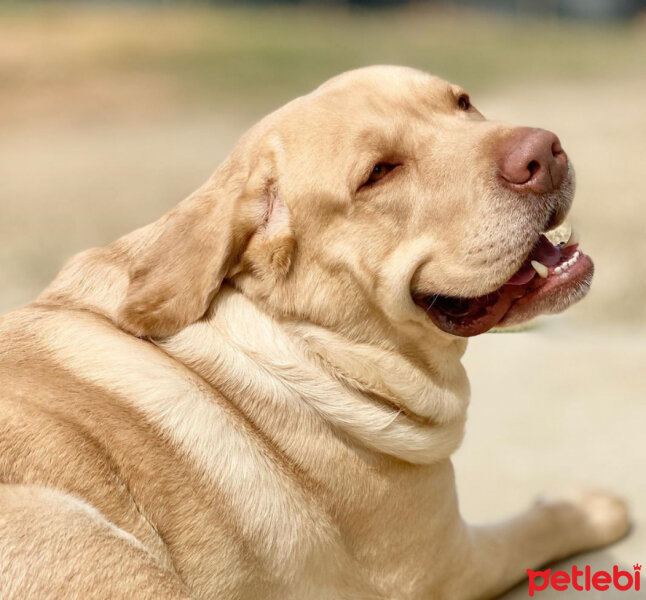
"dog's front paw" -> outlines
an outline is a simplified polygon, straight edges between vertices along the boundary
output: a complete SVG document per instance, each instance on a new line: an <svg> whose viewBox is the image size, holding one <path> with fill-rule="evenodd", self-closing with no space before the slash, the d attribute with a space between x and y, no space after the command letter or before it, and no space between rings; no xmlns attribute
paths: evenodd
<svg viewBox="0 0 646 600"><path fill-rule="evenodd" d="M573 546L572 551L580 551L602 547L617 541L626 535L630 527L628 508L625 502L617 496L605 491L583 490L573 490L555 497L539 499L539 503L544 505L553 512L559 524L566 530L571 530L573 534Z"/></svg>

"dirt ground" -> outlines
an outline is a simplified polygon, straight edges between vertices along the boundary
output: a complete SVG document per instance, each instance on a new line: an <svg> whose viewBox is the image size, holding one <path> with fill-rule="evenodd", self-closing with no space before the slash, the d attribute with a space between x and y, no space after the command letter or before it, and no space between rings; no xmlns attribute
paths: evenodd
<svg viewBox="0 0 646 600"><path fill-rule="evenodd" d="M577 558L575 564L604 568L646 561L646 442L646 396L643 371L646 361L646 182L643 165L644 153L646 78L621 73L553 80L542 77L481 88L471 99L490 118L549 128L558 133L577 170L578 191L571 219L580 232L582 248L594 258L597 270L590 296L563 316L540 319L537 328L524 333L486 335L472 341L466 357L473 393L466 442L455 458L463 513L474 521L503 518L524 507L538 491L577 483L614 489L631 502L635 526L629 538L610 549ZM71 254L90 246L100 245L159 216L204 181L251 122L276 104L247 104L235 112L217 105L174 103L158 80L152 88L136 77L114 91L124 94L109 104L103 103L111 80L105 78L100 89L86 88L84 110L46 96L59 93L46 87L17 89L0 101L0 109L5 110L0 147L0 313L32 300ZM526 583L506 598L527 598ZM100 101L91 111L85 110L93 92ZM538 597L557 598L544 591ZM610 591L603 598L615 600Z"/></svg>

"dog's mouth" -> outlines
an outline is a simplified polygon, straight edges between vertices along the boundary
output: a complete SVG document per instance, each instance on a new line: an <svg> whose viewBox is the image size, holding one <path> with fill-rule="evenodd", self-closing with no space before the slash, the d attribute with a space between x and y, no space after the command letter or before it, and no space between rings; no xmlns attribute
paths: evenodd
<svg viewBox="0 0 646 600"><path fill-rule="evenodd" d="M575 236L571 235L568 240L555 245L543 233L517 272L496 291L477 297L453 297L434 294L430 295L413 294L414 302L423 309L438 328L456 336L467 337L484 333L493 327L516 324L526 321L540 314L560 312L585 295L589 288L594 269L593 261L580 250Z"/></svg>

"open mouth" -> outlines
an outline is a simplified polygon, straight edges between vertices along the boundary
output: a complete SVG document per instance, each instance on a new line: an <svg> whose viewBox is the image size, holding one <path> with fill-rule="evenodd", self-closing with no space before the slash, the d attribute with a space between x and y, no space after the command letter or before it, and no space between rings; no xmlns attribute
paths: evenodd
<svg viewBox="0 0 646 600"><path fill-rule="evenodd" d="M541 234L537 242L517 272L498 289L486 295L468 298L437 295L413 295L414 302L422 308L439 328L456 336L467 337L483 333L497 325L510 325L526 321L542 313L560 312L585 295L591 282L594 266L591 259L581 251L574 234L567 240L555 245L551 243L545 235Z"/></svg>

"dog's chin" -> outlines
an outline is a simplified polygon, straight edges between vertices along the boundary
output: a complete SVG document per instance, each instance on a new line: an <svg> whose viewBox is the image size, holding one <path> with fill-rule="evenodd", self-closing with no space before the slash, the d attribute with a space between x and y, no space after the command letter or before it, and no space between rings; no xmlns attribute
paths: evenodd
<svg viewBox="0 0 646 600"><path fill-rule="evenodd" d="M416 305L425 312L434 325L443 331L456 336L467 337L478 335L496 326L516 325L531 319L540 314L561 312L587 294L594 271L593 261L580 250L578 242L573 238L554 246L545 235L541 234L519 269L514 273L501 286L486 294L474 297L458 297L413 290L412 296Z"/></svg>

